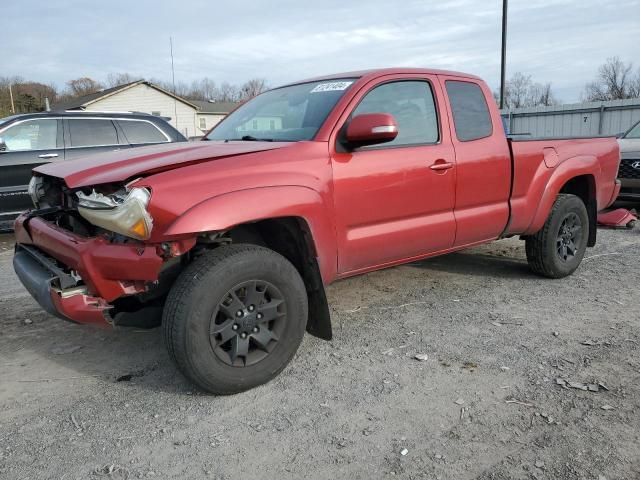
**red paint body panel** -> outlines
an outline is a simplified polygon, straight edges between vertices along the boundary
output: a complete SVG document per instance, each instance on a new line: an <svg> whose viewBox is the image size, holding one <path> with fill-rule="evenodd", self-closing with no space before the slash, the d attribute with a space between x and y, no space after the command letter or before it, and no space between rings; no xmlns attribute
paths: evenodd
<svg viewBox="0 0 640 480"><path fill-rule="evenodd" d="M599 225L615 228L628 228L629 224L633 225L638 219L638 217L628 210L623 208L619 208L614 210L599 213L597 219Z"/></svg>
<svg viewBox="0 0 640 480"><path fill-rule="evenodd" d="M340 152L335 148L339 128L335 129L328 143L332 159L336 230L338 247L338 272L343 275L421 254L451 248L455 239L456 224L454 215L455 193L455 169L435 171L428 168L438 162L455 162L455 154L450 141L448 117L440 115L440 140L437 144ZM343 125L348 119L351 112L368 91L383 83L396 80L425 80L429 82L439 111L445 111L446 106L437 76L423 74L394 74L374 78L364 84L345 107L336 122L337 127Z"/></svg>
<svg viewBox="0 0 640 480"><path fill-rule="evenodd" d="M108 323L105 316L105 311L112 307L101 298L88 295L80 294L65 298L63 298L56 292L52 289L51 294L52 301L59 313L70 320L78 323L89 324L100 326L106 326Z"/></svg>
<svg viewBox="0 0 640 480"><path fill-rule="evenodd" d="M509 194L511 186L511 158L499 113L492 101L492 93L483 82L453 75L444 75L439 77L442 85L442 92L446 94L446 81L470 81L479 85L483 90L491 116L493 128L490 136L472 141L459 141L456 136L451 109L447 111L451 128L451 138L455 152L456 168L455 206L456 232L455 247L498 238L505 228L509 219Z"/></svg>
<svg viewBox="0 0 640 480"><path fill-rule="evenodd" d="M619 149L614 138L594 138L588 139L517 141L511 144L514 157L514 176L511 200L511 220L506 233L513 234L533 234L541 228L561 188L572 178L585 175L592 179L595 189L594 193L598 211L607 207L616 199L613 195L617 187L616 179L619 162ZM558 158L555 168L549 168L545 162L545 148L553 148Z"/></svg>
<svg viewBox="0 0 640 480"><path fill-rule="evenodd" d="M17 219L16 242L33 245L80 273L89 288L89 297L59 302L61 309L92 322L107 302L144 290L145 284L157 279L164 260L158 256L159 245L169 241L174 256L191 249L200 233L227 230L237 225L269 218L295 217L305 224L311 235L324 284L339 278L449 252L496 239L504 235L532 234L541 228L562 186L579 175L588 178L598 210L609 206L620 187L615 180L619 163L618 145L614 138L517 141L509 143L503 131L500 116L488 86L477 77L454 72L417 69L389 69L333 75L321 79L356 78L332 110L312 141L292 142L205 142L154 146L116 152L38 167L36 173L60 177L71 188L138 179L134 185L148 187L152 193L148 209L155 223L149 241L134 245L110 244L105 238L81 238L39 218ZM379 146L348 151L339 147L338 140L355 107L370 90L383 83L400 80L417 80L429 83L436 102L440 136L436 143L396 147ZM446 89L446 80L473 82L482 88L494 128L488 137L466 142L457 139Z"/></svg>
<svg viewBox="0 0 640 480"><path fill-rule="evenodd" d="M276 148L278 144L229 142L230 143L189 142L187 143L173 143L169 145L160 144L97 154L81 159L45 164L34 169L37 173L64 178L68 187L73 188L116 182L192 164L206 162L213 159L233 156Z"/></svg>
<svg viewBox="0 0 640 480"><path fill-rule="evenodd" d="M100 237L92 238L81 237L37 217L29 219L25 227L26 215L21 215L15 222L16 241L20 244L33 245L78 273L86 284L90 294L110 302L124 295L144 291L144 282L156 280L163 262L157 254L155 246L113 244Z"/></svg>

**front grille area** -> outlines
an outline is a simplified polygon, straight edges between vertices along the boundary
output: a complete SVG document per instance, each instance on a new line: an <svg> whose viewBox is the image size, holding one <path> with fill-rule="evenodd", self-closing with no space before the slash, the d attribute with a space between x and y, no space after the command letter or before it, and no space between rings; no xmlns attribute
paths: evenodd
<svg viewBox="0 0 640 480"><path fill-rule="evenodd" d="M640 159L623 159L620 164L618 177L628 179L640 179ZM633 167L634 164L638 164L638 168Z"/></svg>

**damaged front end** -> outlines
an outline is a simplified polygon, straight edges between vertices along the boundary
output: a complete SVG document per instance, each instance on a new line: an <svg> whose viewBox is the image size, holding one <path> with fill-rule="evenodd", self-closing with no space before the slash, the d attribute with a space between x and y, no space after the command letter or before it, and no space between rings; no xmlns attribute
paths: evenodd
<svg viewBox="0 0 640 480"><path fill-rule="evenodd" d="M29 189L37 209L21 215L15 222L16 248L14 267L22 283L43 308L52 314L81 323L130 325L153 326L159 322L165 295L188 259L188 252L196 241L188 240L158 243L146 243L154 225L147 209L151 193L148 189L117 185L106 185L89 189L69 190L60 179L52 177L34 177Z"/></svg>

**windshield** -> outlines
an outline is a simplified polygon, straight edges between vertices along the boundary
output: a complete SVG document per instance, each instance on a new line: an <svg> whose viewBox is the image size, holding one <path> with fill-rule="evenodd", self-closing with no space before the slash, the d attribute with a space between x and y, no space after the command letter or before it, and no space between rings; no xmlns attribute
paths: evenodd
<svg viewBox="0 0 640 480"><path fill-rule="evenodd" d="M640 139L640 122L639 122L631 129L625 134L623 138L630 139Z"/></svg>
<svg viewBox="0 0 640 480"><path fill-rule="evenodd" d="M339 79L300 84L280 88L263 93L240 107L223 120L205 139L210 140L219 140L230 141L234 140L255 141L300 141L313 139L319 129L338 101L355 81L355 79Z"/></svg>
<svg viewBox="0 0 640 480"><path fill-rule="evenodd" d="M18 117L17 115L12 115L14 116L3 117L5 118L0 118L0 126L8 121Z"/></svg>

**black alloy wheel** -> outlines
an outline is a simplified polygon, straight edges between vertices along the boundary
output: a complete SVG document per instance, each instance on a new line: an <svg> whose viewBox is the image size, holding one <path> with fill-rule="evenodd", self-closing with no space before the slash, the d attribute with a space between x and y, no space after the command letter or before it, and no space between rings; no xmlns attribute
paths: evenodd
<svg viewBox="0 0 640 480"><path fill-rule="evenodd" d="M242 367L252 365L264 359L275 347L285 326L286 320L286 303L282 294L278 288L268 282L256 280L251 280L237 285L230 289L218 305L212 317L210 327L212 348L218 358L229 365Z"/></svg>
<svg viewBox="0 0 640 480"><path fill-rule="evenodd" d="M578 249L582 244L582 222L576 213L570 211L564 218L561 223L556 240L557 252L560 259L565 262L573 260L578 253Z"/></svg>
<svg viewBox="0 0 640 480"><path fill-rule="evenodd" d="M235 394L265 383L276 377L293 358L304 336L308 315L308 298L306 288L300 273L288 259L276 252L261 246L246 244L233 244L218 247L197 257L179 275L168 294L163 313L163 325L165 342L170 356L184 375L203 390L217 394Z"/></svg>

